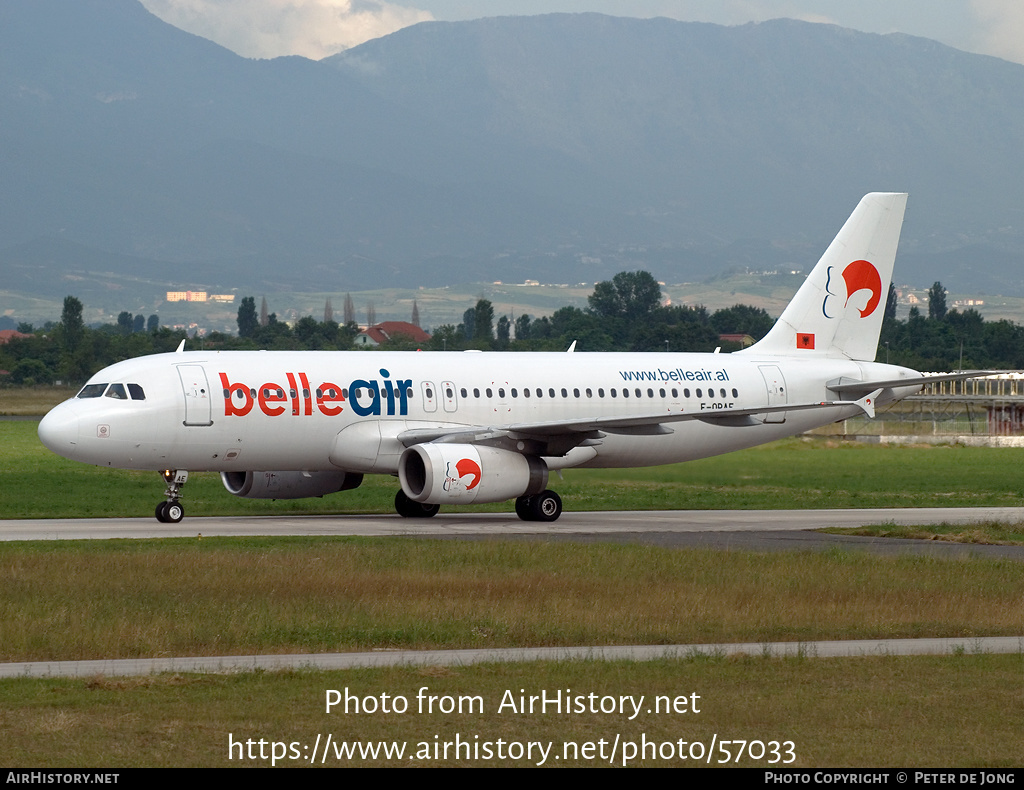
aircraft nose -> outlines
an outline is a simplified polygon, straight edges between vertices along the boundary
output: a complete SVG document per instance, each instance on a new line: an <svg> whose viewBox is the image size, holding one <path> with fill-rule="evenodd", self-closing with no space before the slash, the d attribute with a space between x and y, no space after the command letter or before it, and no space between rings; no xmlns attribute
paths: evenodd
<svg viewBox="0 0 1024 790"><path fill-rule="evenodd" d="M43 417L38 426L38 435L43 444L49 449L59 455L66 457L71 457L79 441L79 416L73 402L65 402L55 407Z"/></svg>

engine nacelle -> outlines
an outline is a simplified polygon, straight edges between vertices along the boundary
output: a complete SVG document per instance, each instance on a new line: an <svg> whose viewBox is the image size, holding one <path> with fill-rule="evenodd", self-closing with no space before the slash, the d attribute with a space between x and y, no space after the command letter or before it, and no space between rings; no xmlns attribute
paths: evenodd
<svg viewBox="0 0 1024 790"><path fill-rule="evenodd" d="M403 491L413 501L432 504L458 504L498 502L523 495L539 493L547 487L548 469L544 461L538 458L500 449L475 445L426 443L412 446L405 450L399 462L399 478Z"/></svg>
<svg viewBox="0 0 1024 790"><path fill-rule="evenodd" d="M233 495L245 498L268 499L292 499L321 496L355 488L361 484L364 475L335 471L314 471L310 472L292 471L273 472L261 471L249 471L245 472L222 472L221 477L225 488Z"/></svg>

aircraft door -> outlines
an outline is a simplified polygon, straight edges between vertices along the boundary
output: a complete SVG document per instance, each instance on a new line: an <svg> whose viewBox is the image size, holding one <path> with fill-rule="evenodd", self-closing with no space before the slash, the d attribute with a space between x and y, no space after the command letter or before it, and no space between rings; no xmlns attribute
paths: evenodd
<svg viewBox="0 0 1024 790"><path fill-rule="evenodd" d="M432 413L436 411L437 407L437 394L435 386L432 382L424 381L421 385L423 396L423 408L425 412Z"/></svg>
<svg viewBox="0 0 1024 790"><path fill-rule="evenodd" d="M441 385L441 396L443 400L444 410L447 412L453 412L457 411L458 404L456 387L453 382L445 381Z"/></svg>
<svg viewBox="0 0 1024 790"><path fill-rule="evenodd" d="M184 426L208 426L213 424L212 417L212 401L205 371L200 365L178 365L177 368L185 399L185 415Z"/></svg>
<svg viewBox="0 0 1024 790"><path fill-rule="evenodd" d="M788 396L786 390L786 384L781 370L778 366L770 365L763 365L758 367L767 386L768 404L772 406L783 405L788 402ZM785 423L785 412L773 412L766 414L763 420L764 423Z"/></svg>

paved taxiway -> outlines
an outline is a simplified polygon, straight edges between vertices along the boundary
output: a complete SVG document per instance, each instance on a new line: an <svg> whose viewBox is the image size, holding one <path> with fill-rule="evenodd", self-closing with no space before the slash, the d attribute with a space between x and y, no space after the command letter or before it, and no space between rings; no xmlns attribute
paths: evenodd
<svg viewBox="0 0 1024 790"><path fill-rule="evenodd" d="M189 517L179 524L161 524L152 518L0 520L0 540L45 540L232 536L401 536L449 539L479 539L496 538L644 543L669 547L697 547L766 550L811 550L837 547L860 548L880 553L925 553L949 556L971 554L1024 560L1024 547L985 546L934 541L891 540L847 535L828 535L812 531L826 527L854 527L879 523L916 524L944 523L967 525L990 520L1024 522L1024 507L984 507L980 508L894 508L822 510L769 510L567 512L554 524L521 521L512 513L479 514L444 513L427 520L404 519L395 515L348 516Z"/></svg>
<svg viewBox="0 0 1024 790"><path fill-rule="evenodd" d="M797 531L831 527L855 527L870 524L928 524L945 523L966 525L990 520L1024 522L1024 507L982 507L978 508L894 508L815 510L722 510L567 512L555 523L522 522L512 513L477 514L444 512L431 519L407 519L392 515L338 516L188 517L179 524L161 524L153 518L110 518L15 520L0 520L0 540L40 540L211 536L354 535L365 536L510 535L514 534L597 535L613 533L675 532L732 532Z"/></svg>

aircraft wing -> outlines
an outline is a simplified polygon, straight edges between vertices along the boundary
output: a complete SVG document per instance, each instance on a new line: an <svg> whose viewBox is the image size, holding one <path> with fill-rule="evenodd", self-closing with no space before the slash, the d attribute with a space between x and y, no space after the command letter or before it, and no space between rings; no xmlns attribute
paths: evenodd
<svg viewBox="0 0 1024 790"><path fill-rule="evenodd" d="M659 435L673 432L665 423L697 420L739 427L761 425L753 416L764 414L852 406L858 406L868 417L874 417L874 399L881 390L877 389L857 400L841 400L752 407L744 409L722 409L686 412L669 412L582 418L569 420L517 423L504 426L452 426L410 430L400 433L396 438L406 447L427 442L482 444L507 444L507 440L532 442L531 449L516 448L526 452L559 455L563 452L551 451L564 446L568 449L600 439L604 433L635 435ZM537 443L548 445L549 450L535 450Z"/></svg>

